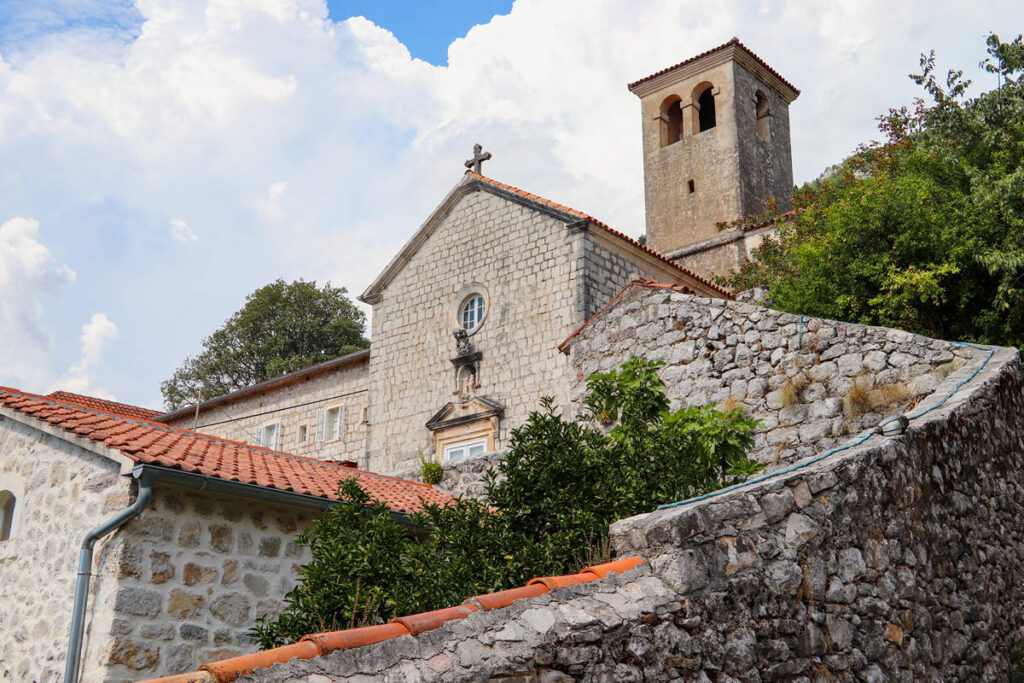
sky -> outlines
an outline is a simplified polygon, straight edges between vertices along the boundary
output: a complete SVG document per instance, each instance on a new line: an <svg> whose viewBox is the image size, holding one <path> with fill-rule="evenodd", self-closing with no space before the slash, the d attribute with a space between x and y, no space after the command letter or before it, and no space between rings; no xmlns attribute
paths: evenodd
<svg viewBox="0 0 1024 683"><path fill-rule="evenodd" d="M38 393L64 389L159 408L161 382L243 303L247 293L278 278L326 281L360 294L461 177L475 141L493 154L485 174L581 210L635 237L644 231L639 105L626 84L737 36L803 92L790 108L795 181L811 180L877 134L875 117L921 94L906 75L918 69L919 54L934 48L940 69L964 68L979 92L995 86L993 77L978 70L989 31L1009 38L1024 27L1024 5L1017 1L928 0L827 2L823 0L558 0L389 2L298 0L0 0L0 384Z"/></svg>

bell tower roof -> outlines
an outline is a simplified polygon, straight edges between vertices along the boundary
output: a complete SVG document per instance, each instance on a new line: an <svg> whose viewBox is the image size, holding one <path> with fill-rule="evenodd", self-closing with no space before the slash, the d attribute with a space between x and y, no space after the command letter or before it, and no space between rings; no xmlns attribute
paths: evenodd
<svg viewBox="0 0 1024 683"><path fill-rule="evenodd" d="M775 91L788 103L794 101L801 91L785 79L762 59L742 43L737 37L733 37L730 41L667 68L628 84L628 89L639 97L644 96L693 75L730 60L735 60Z"/></svg>

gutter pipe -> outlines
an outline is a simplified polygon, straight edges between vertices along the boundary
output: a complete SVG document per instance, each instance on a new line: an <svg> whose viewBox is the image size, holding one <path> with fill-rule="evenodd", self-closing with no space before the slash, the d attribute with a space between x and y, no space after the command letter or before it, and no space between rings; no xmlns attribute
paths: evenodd
<svg viewBox="0 0 1024 683"><path fill-rule="evenodd" d="M88 532L83 540L80 552L77 580L74 597L73 610L64 679L64 683L79 683L79 669L83 640L85 617L91 573L94 546L99 539L118 529L147 508L152 498L152 478L145 473L134 473L139 483L137 498L134 503L103 523Z"/></svg>

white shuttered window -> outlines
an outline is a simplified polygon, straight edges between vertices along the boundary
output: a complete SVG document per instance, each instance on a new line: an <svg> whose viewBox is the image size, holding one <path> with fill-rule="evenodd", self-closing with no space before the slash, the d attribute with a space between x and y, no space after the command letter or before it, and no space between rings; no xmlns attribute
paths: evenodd
<svg viewBox="0 0 1024 683"><path fill-rule="evenodd" d="M316 417L317 422L316 431L316 440L319 442L330 442L340 439L344 431L344 406L334 406L334 407L318 410Z"/></svg>

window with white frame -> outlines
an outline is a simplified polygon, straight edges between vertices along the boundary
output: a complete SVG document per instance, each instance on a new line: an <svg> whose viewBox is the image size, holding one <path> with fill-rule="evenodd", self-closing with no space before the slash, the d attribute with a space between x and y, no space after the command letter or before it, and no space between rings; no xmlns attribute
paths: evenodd
<svg viewBox="0 0 1024 683"><path fill-rule="evenodd" d="M339 440L342 436L344 432L344 406L339 405L317 411L317 425L316 440L319 442L329 442Z"/></svg>
<svg viewBox="0 0 1024 683"><path fill-rule="evenodd" d="M444 448L444 457L445 461L457 460L469 456L480 455L486 451L487 443L487 439L480 439L478 440L470 441L447 445Z"/></svg>
<svg viewBox="0 0 1024 683"><path fill-rule="evenodd" d="M465 330L471 331L478 327L483 321L485 310L485 304L484 297L479 294L473 294L462 304L459 314L459 322Z"/></svg>
<svg viewBox="0 0 1024 683"><path fill-rule="evenodd" d="M266 424L256 428L253 435L254 444L274 450L279 448L280 442L281 422L275 422Z"/></svg>

